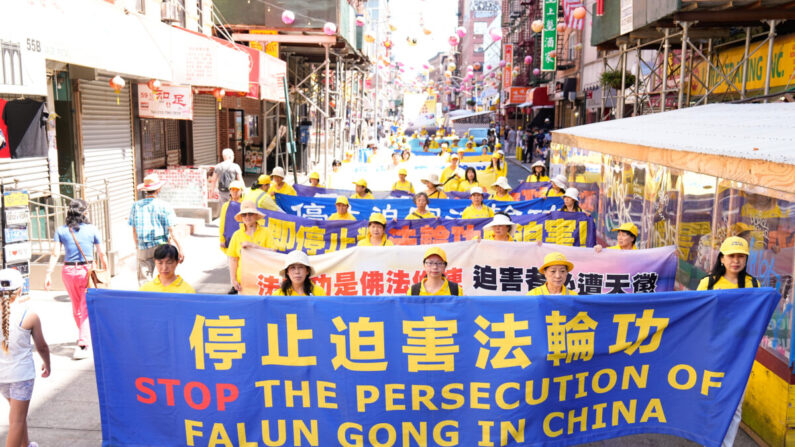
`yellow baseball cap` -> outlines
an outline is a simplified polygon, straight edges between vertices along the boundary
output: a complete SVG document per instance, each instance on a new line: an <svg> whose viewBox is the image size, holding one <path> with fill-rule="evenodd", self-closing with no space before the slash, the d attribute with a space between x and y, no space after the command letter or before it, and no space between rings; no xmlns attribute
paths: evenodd
<svg viewBox="0 0 795 447"><path fill-rule="evenodd" d="M550 266L559 265L566 266L568 271L571 271L573 268L573 264L566 259L565 255L559 252L553 252L548 254L544 258L544 264L539 268L539 272L543 274L546 268Z"/></svg>
<svg viewBox="0 0 795 447"><path fill-rule="evenodd" d="M631 234L637 238L638 234L638 230L637 226L633 223L629 222L627 222L616 228L611 231L615 232L620 231L625 231Z"/></svg>
<svg viewBox="0 0 795 447"><path fill-rule="evenodd" d="M723 255L740 254L749 255L749 247L748 242L744 239L740 237L736 236L732 236L725 239L721 246L720 251Z"/></svg>
<svg viewBox="0 0 795 447"><path fill-rule="evenodd" d="M343 196L338 196L336 200L335 204L343 204L347 206L349 206L349 202L347 197Z"/></svg>
<svg viewBox="0 0 795 447"><path fill-rule="evenodd" d="M258 184L262 185L271 183L271 178L270 176L266 174L263 174L258 177Z"/></svg>
<svg viewBox="0 0 795 447"><path fill-rule="evenodd" d="M423 262L429 257L433 255L437 255L438 256L446 263L448 263L446 254L441 248L437 247L432 247L428 249L427 249L425 253L423 258Z"/></svg>
<svg viewBox="0 0 795 447"><path fill-rule="evenodd" d="M309 179L315 179L319 180L320 176L319 177L319 173L315 172L313 172L309 175Z"/></svg>
<svg viewBox="0 0 795 447"><path fill-rule="evenodd" d="M379 213L372 213L369 219L369 223L378 223L382 225L386 226L386 218L383 214Z"/></svg>
<svg viewBox="0 0 795 447"><path fill-rule="evenodd" d="M362 179L352 183L358 186L362 186L366 188L367 187L367 183L366 180Z"/></svg>
<svg viewBox="0 0 795 447"><path fill-rule="evenodd" d="M401 175L407 175L407 170L404 168L400 168L398 174Z"/></svg>

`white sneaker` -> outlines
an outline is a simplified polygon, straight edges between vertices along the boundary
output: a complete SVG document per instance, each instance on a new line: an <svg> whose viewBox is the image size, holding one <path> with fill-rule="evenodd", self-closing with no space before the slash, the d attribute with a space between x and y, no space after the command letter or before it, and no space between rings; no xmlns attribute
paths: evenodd
<svg viewBox="0 0 795 447"><path fill-rule="evenodd" d="M28 445L28 447L39 447L39 444L36 442L30 442Z"/></svg>
<svg viewBox="0 0 795 447"><path fill-rule="evenodd" d="M73 355L73 360L81 360L87 358L89 355L89 349L86 347L76 346Z"/></svg>

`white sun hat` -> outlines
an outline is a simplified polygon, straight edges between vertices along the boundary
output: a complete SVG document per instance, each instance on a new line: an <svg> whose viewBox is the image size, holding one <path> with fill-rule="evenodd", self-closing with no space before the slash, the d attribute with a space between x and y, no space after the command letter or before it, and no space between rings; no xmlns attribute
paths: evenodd
<svg viewBox="0 0 795 447"><path fill-rule="evenodd" d="M290 265L297 264L301 264L307 267L309 271L309 277L314 276L315 272L313 268L310 263L309 256L301 250L294 250L289 252L285 259L282 270L280 272L280 276L287 278L287 270Z"/></svg>

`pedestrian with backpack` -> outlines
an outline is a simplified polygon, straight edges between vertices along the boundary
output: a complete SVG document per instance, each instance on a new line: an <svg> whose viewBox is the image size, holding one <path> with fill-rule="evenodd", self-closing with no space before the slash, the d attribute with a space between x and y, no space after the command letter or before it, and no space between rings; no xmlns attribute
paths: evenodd
<svg viewBox="0 0 795 447"><path fill-rule="evenodd" d="M408 295L420 295L463 296L463 288L457 283L448 280L444 274L447 264L447 258L446 254L441 248L435 247L431 247L425 253L423 259L423 265L426 275L419 283L415 283L410 287Z"/></svg>
<svg viewBox="0 0 795 447"><path fill-rule="evenodd" d="M244 181L240 166L234 162L234 151L229 148L225 148L222 152L223 161L215 166L210 181L213 188L217 187L219 194L219 202L224 203L228 201L230 197L229 186L234 180Z"/></svg>

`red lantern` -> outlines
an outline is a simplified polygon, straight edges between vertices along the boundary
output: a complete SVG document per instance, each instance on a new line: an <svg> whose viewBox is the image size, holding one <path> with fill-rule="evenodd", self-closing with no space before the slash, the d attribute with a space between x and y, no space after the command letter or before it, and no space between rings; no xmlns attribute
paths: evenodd
<svg viewBox="0 0 795 447"><path fill-rule="evenodd" d="M564 23L559 23L557 26L557 31L561 33L566 31L566 24Z"/></svg>
<svg viewBox="0 0 795 447"><path fill-rule="evenodd" d="M213 90L213 96L215 97L218 104L218 109L221 110L221 102L226 93L224 89L220 88L216 88L214 89Z"/></svg>
<svg viewBox="0 0 795 447"><path fill-rule="evenodd" d="M119 100L119 95L125 86L126 84L125 80L120 76L116 75L109 81L109 85L113 88L117 96L117 105L121 104Z"/></svg>

